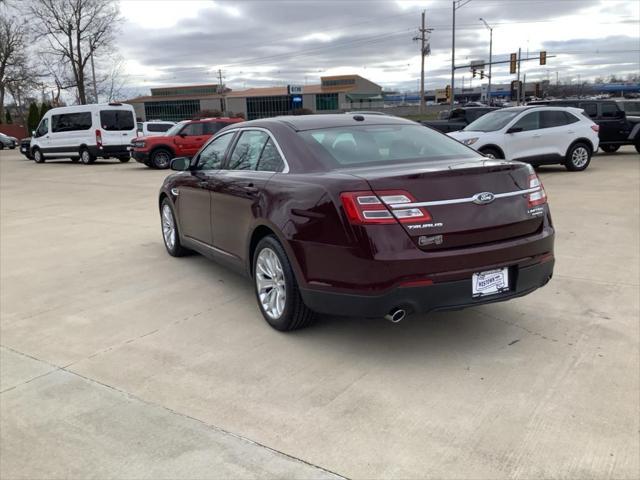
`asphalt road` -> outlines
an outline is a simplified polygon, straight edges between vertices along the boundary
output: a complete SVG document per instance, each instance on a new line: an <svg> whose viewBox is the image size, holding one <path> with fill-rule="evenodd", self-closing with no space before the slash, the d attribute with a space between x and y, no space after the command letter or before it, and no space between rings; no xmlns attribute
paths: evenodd
<svg viewBox="0 0 640 480"><path fill-rule="evenodd" d="M396 326L383 320L323 318L312 328L284 335L269 328L258 313L250 282L197 255L176 260L166 254L161 238L156 193L165 173L132 163L102 162L89 166L60 161L39 165L7 150L0 151L0 478L331 478L337 476L356 478L638 478L640 474L639 409L640 155L628 147L614 155L597 155L586 172L570 173L560 166L541 169L557 231L555 276L548 286L522 299L455 312L412 316Z"/></svg>

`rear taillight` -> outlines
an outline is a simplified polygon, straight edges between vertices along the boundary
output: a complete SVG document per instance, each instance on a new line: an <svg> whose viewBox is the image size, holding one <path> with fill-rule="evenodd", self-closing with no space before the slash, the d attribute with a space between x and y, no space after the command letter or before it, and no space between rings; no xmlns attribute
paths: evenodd
<svg viewBox="0 0 640 480"><path fill-rule="evenodd" d="M398 206L405 203L409 204L416 201L407 191L381 191L374 193L373 191L345 192L341 194L341 200L347 216L351 223L356 224L391 224L396 222L409 223L431 220L431 216L427 210L421 207L398 208L390 209L390 205Z"/></svg>
<svg viewBox="0 0 640 480"><path fill-rule="evenodd" d="M595 132L599 132L599 125L595 124L593 125L591 125L591 129Z"/></svg>
<svg viewBox="0 0 640 480"><path fill-rule="evenodd" d="M98 128L95 132L96 142L96 144L98 148L102 148L102 137L101 132Z"/></svg>
<svg viewBox="0 0 640 480"><path fill-rule="evenodd" d="M529 189L536 189L536 190L528 194L528 206L532 207L547 203L546 193L542 184L539 178L535 174L529 175Z"/></svg>

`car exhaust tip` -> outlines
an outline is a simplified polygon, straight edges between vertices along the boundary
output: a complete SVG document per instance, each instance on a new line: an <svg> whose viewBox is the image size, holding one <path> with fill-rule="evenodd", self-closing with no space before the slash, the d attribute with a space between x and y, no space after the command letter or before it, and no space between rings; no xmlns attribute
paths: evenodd
<svg viewBox="0 0 640 480"><path fill-rule="evenodd" d="M398 323L402 321L406 316L406 312L404 309L398 308L393 308L389 313L384 316L385 319L393 323Z"/></svg>

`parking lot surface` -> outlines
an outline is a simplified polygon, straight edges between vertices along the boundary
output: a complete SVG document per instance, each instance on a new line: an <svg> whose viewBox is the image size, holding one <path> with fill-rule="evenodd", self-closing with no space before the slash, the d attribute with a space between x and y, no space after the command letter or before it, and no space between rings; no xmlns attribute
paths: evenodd
<svg viewBox="0 0 640 480"><path fill-rule="evenodd" d="M86 166L58 160L38 165L13 151L0 151L1 346L0 405L0 477L5 478L260 478L617 478L638 478L640 471L639 413L640 155L627 146L616 154L595 156L586 172L570 173L560 166L540 169L557 231L555 276L549 285L526 297L462 311L412 316L395 325L380 319L323 317L314 327L284 335L269 328L259 313L249 281L200 256L175 259L166 254L161 237L156 194L166 171L154 171L135 163L101 162Z"/></svg>

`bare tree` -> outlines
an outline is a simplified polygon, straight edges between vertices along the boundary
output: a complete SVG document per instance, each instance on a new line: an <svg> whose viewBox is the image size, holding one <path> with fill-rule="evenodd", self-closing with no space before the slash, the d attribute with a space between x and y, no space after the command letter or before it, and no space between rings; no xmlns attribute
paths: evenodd
<svg viewBox="0 0 640 480"><path fill-rule="evenodd" d="M21 75L21 66L25 63L26 37L26 25L7 15L3 14L0 17L0 118L4 119L5 115L4 108L5 97L9 82L15 82Z"/></svg>
<svg viewBox="0 0 640 480"><path fill-rule="evenodd" d="M110 103L111 102L123 99L124 91L128 78L124 71L125 65L123 58L119 56L111 56L102 60L110 66L108 70L100 72L97 79L98 87L98 96Z"/></svg>
<svg viewBox="0 0 640 480"><path fill-rule="evenodd" d="M52 55L70 70L70 77L76 90L77 101L82 104L87 104L88 66L91 56L111 45L119 17L117 4L111 0L32 0L29 10L34 32L39 32L47 43L48 49L43 53ZM61 88L65 88L66 82L61 77L56 84Z"/></svg>

